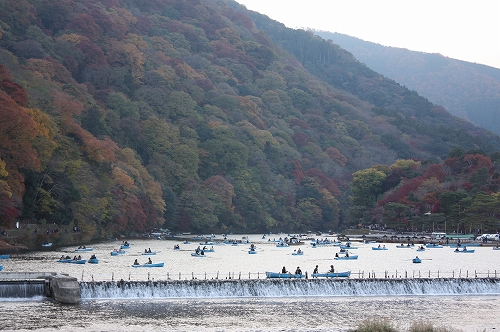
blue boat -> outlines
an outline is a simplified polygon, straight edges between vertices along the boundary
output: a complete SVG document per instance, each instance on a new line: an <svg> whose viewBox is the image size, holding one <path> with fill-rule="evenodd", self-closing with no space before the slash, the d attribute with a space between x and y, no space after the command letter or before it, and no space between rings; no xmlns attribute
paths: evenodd
<svg viewBox="0 0 500 332"><path fill-rule="evenodd" d="M300 256L304 254L304 252L300 250L301 251L295 251L291 254L295 256Z"/></svg>
<svg viewBox="0 0 500 332"><path fill-rule="evenodd" d="M152 252L143 252L142 255L149 256L156 255L156 251Z"/></svg>
<svg viewBox="0 0 500 332"><path fill-rule="evenodd" d="M348 255L344 256L334 257L335 260L354 260L358 259L358 255L351 255L347 256Z"/></svg>
<svg viewBox="0 0 500 332"><path fill-rule="evenodd" d="M131 266L137 268L140 267L162 267L164 266L164 262L159 262L155 263L149 263L134 265Z"/></svg>
<svg viewBox="0 0 500 332"><path fill-rule="evenodd" d="M0 265L0 271L2 271L3 267L4 266Z"/></svg>
<svg viewBox="0 0 500 332"><path fill-rule="evenodd" d="M417 257L416 257L412 259L412 262L415 263L421 263L421 259Z"/></svg>
<svg viewBox="0 0 500 332"><path fill-rule="evenodd" d="M276 244L276 247L289 247L289 246L288 244L284 242L279 242L281 243Z"/></svg>
<svg viewBox="0 0 500 332"><path fill-rule="evenodd" d="M94 249L91 247L83 247L75 249L75 252L84 252L91 251Z"/></svg>
<svg viewBox="0 0 500 332"><path fill-rule="evenodd" d="M126 252L127 251L121 249L119 250L113 251L110 253L112 256L116 256L125 254Z"/></svg>
<svg viewBox="0 0 500 332"><path fill-rule="evenodd" d="M2 254L4 255L0 255L0 259L9 259L10 258L10 254Z"/></svg>
<svg viewBox="0 0 500 332"><path fill-rule="evenodd" d="M195 253L191 253L191 256L196 257L207 257L203 254Z"/></svg>
<svg viewBox="0 0 500 332"><path fill-rule="evenodd" d="M426 250L426 248L422 246L419 247L415 250L421 252Z"/></svg>
<svg viewBox="0 0 500 332"><path fill-rule="evenodd" d="M76 259L60 259L56 262L64 263L79 264L85 264L86 262L86 260L84 259L74 260Z"/></svg>
<svg viewBox="0 0 500 332"><path fill-rule="evenodd" d="M313 272L312 277L314 278L318 278L323 277L330 278L345 277L349 277L351 273L351 271L347 271L343 272L334 272L318 273L314 274Z"/></svg>
<svg viewBox="0 0 500 332"><path fill-rule="evenodd" d="M358 247L349 245L340 245L340 248L343 249L358 249Z"/></svg>
<svg viewBox="0 0 500 332"><path fill-rule="evenodd" d="M474 253L475 251L475 249L469 249L463 248L465 249L459 249L457 248L453 251L456 253Z"/></svg>
<svg viewBox="0 0 500 332"><path fill-rule="evenodd" d="M90 258L88 261L88 263L93 264L98 264L98 262L99 262L97 258Z"/></svg>
<svg viewBox="0 0 500 332"><path fill-rule="evenodd" d="M266 272L266 277L269 278L275 278L294 279L300 279L305 277L305 275L303 274L284 273L271 272Z"/></svg>
<svg viewBox="0 0 500 332"><path fill-rule="evenodd" d="M128 244L122 244L121 247L121 249L130 249L130 245Z"/></svg>
<svg viewBox="0 0 500 332"><path fill-rule="evenodd" d="M397 245L396 248L411 248L414 246L412 245Z"/></svg>
<svg viewBox="0 0 500 332"><path fill-rule="evenodd" d="M372 250L388 250L388 247L387 249L384 245L383 247L372 247Z"/></svg>
<svg viewBox="0 0 500 332"><path fill-rule="evenodd" d="M257 254L257 251L255 249L251 249L247 252L250 254Z"/></svg>
<svg viewBox="0 0 500 332"><path fill-rule="evenodd" d="M430 243L425 245L427 246L425 247L430 248L443 248L443 246L439 244L436 244Z"/></svg>

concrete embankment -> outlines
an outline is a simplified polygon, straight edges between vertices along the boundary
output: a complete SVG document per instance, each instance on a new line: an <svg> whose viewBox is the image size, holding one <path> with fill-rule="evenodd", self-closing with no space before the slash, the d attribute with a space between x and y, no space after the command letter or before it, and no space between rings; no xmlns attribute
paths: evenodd
<svg viewBox="0 0 500 332"><path fill-rule="evenodd" d="M43 296L51 297L54 301L65 304L75 304L80 302L81 295L80 286L76 278L65 275L52 272L2 272L0 275L0 282L4 287L26 285L43 282L45 286L43 293L38 295L45 295Z"/></svg>

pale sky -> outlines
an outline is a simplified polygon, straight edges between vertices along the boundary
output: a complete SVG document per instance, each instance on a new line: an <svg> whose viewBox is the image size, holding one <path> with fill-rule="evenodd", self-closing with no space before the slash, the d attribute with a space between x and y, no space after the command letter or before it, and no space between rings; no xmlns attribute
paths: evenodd
<svg viewBox="0 0 500 332"><path fill-rule="evenodd" d="M235 0L249 9L261 13L292 28L309 28L345 34L379 44L430 53L438 53L451 58L488 65L500 69L500 0L339 0Z"/></svg>

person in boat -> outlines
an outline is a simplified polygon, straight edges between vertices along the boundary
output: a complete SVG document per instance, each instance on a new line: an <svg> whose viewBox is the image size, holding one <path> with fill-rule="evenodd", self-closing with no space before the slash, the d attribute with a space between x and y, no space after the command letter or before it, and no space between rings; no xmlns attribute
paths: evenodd
<svg viewBox="0 0 500 332"><path fill-rule="evenodd" d="M205 245L202 249L203 251L207 249L207 247Z"/></svg>
<svg viewBox="0 0 500 332"><path fill-rule="evenodd" d="M288 271L287 271L285 266L283 266L281 273L288 273Z"/></svg>
<svg viewBox="0 0 500 332"><path fill-rule="evenodd" d="M175 245L174 248L175 249L180 249L180 246L179 245Z"/></svg>
<svg viewBox="0 0 500 332"><path fill-rule="evenodd" d="M319 265L316 265L313 271L313 274L318 274L319 267L317 266Z"/></svg>
<svg viewBox="0 0 500 332"><path fill-rule="evenodd" d="M134 265L140 265L137 259L136 258L133 264Z"/></svg>
<svg viewBox="0 0 500 332"><path fill-rule="evenodd" d="M467 249L465 245L463 248L463 251L467 251Z"/></svg>
<svg viewBox="0 0 500 332"><path fill-rule="evenodd" d="M68 255L64 258L66 259L70 259L72 258Z"/></svg>
<svg viewBox="0 0 500 332"><path fill-rule="evenodd" d="M144 253L147 253L148 252L146 248L144 251Z"/></svg>
<svg viewBox="0 0 500 332"><path fill-rule="evenodd" d="M301 275L302 273L302 272L299 266L298 266L295 272L295 274Z"/></svg>
<svg viewBox="0 0 500 332"><path fill-rule="evenodd" d="M150 248L148 248L148 253L152 253L152 252Z"/></svg>
<svg viewBox="0 0 500 332"><path fill-rule="evenodd" d="M297 251L298 254L302 253L302 250L299 248Z"/></svg>
<svg viewBox="0 0 500 332"><path fill-rule="evenodd" d="M419 257L417 256L414 258L417 260L419 260Z"/></svg>
<svg viewBox="0 0 500 332"><path fill-rule="evenodd" d="M335 257L339 257L339 254L337 253L336 252Z"/></svg>
<svg viewBox="0 0 500 332"><path fill-rule="evenodd" d="M60 260L64 260L65 258L65 256L63 254L60 259Z"/></svg>
<svg viewBox="0 0 500 332"><path fill-rule="evenodd" d="M381 245L379 243L378 248L381 248Z"/></svg>
<svg viewBox="0 0 500 332"><path fill-rule="evenodd" d="M94 254L92 255L91 255L90 259L96 259L96 255Z"/></svg>
<svg viewBox="0 0 500 332"><path fill-rule="evenodd" d="M148 260L148 264L152 264L153 263L150 257Z"/></svg>
<svg viewBox="0 0 500 332"><path fill-rule="evenodd" d="M455 252L458 252L459 251L458 246L455 250Z"/></svg>
<svg viewBox="0 0 500 332"><path fill-rule="evenodd" d="M330 268L331 269L327 272L334 273L334 266L332 265L331 264Z"/></svg>
<svg viewBox="0 0 500 332"><path fill-rule="evenodd" d="M200 255L204 255L204 250L201 250Z"/></svg>
<svg viewBox="0 0 500 332"><path fill-rule="evenodd" d="M345 256L348 257L349 257L349 253L347 251Z"/></svg>

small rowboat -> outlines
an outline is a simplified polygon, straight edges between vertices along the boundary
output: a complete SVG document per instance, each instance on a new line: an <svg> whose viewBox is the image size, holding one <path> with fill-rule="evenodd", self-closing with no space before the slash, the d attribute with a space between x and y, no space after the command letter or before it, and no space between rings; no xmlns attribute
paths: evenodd
<svg viewBox="0 0 500 332"><path fill-rule="evenodd" d="M98 262L99 262L97 258L90 258L88 261L88 263L93 264L98 264Z"/></svg>
<svg viewBox="0 0 500 332"><path fill-rule="evenodd" d="M207 256L197 253L191 253L191 256L196 257L205 257Z"/></svg>
<svg viewBox="0 0 500 332"><path fill-rule="evenodd" d="M346 250L354 249L358 249L358 247L349 245L340 245L340 248L343 249L348 249Z"/></svg>
<svg viewBox="0 0 500 332"><path fill-rule="evenodd" d="M212 242L202 242L198 243L201 245L210 246L215 244Z"/></svg>
<svg viewBox="0 0 500 332"><path fill-rule="evenodd" d="M343 272L331 272L312 274L313 279L314 278L318 278L323 277L329 278L344 277L349 277L351 273L351 271L347 271Z"/></svg>
<svg viewBox="0 0 500 332"><path fill-rule="evenodd" d="M46 243L48 242L44 243L40 246L45 247L52 247L52 243Z"/></svg>
<svg viewBox="0 0 500 332"><path fill-rule="evenodd" d="M130 245L128 245L122 244L121 247L121 249L130 249Z"/></svg>
<svg viewBox="0 0 500 332"><path fill-rule="evenodd" d="M9 259L10 258L10 254L2 254L4 255L0 255L0 259Z"/></svg>
<svg viewBox="0 0 500 332"><path fill-rule="evenodd" d="M247 252L250 254L257 254L257 251L255 249L251 249Z"/></svg>
<svg viewBox="0 0 500 332"><path fill-rule="evenodd" d="M80 264L85 264L86 262L86 260L84 259L77 260L71 259L61 259L56 262L59 262L63 263Z"/></svg>
<svg viewBox="0 0 500 332"><path fill-rule="evenodd" d="M388 248L384 247L372 247L372 250L388 250Z"/></svg>
<svg viewBox="0 0 500 332"><path fill-rule="evenodd" d="M210 252L215 252L215 249L211 248L209 249L203 249L203 250L205 253Z"/></svg>
<svg viewBox="0 0 500 332"><path fill-rule="evenodd" d="M266 273L266 277L269 278L277 278L294 279L298 279L303 278L306 276L303 274L299 274L285 273L267 272Z"/></svg>
<svg viewBox="0 0 500 332"><path fill-rule="evenodd" d="M424 247L419 247L415 250L420 252L422 251L425 251L427 249Z"/></svg>
<svg viewBox="0 0 500 332"><path fill-rule="evenodd" d="M354 260L358 259L358 255L348 255L350 256L346 256L334 257L335 260Z"/></svg>
<svg viewBox="0 0 500 332"><path fill-rule="evenodd" d="M132 265L132 267L138 268L139 267L162 267L164 266L164 262L159 262L155 263L148 263L136 265Z"/></svg>
<svg viewBox="0 0 500 332"><path fill-rule="evenodd" d="M300 256L304 254L304 252L302 251L298 252L300 251L294 251L292 254L292 255L297 256L299 256L300 254Z"/></svg>
<svg viewBox="0 0 500 332"><path fill-rule="evenodd" d="M289 245L287 243L281 242L277 244L276 243L276 247L289 247Z"/></svg>
<svg viewBox="0 0 500 332"><path fill-rule="evenodd" d="M453 251L456 253L474 253L475 251L475 249L466 249L458 250L458 247L457 249Z"/></svg>
<svg viewBox="0 0 500 332"><path fill-rule="evenodd" d="M427 246L425 247L430 248L443 248L443 246L438 244L432 244L430 243L425 245Z"/></svg>
<svg viewBox="0 0 500 332"><path fill-rule="evenodd" d="M142 255L149 256L156 255L156 251L152 252L143 252Z"/></svg>
<svg viewBox="0 0 500 332"><path fill-rule="evenodd" d="M493 247L493 250L500 250L500 247Z"/></svg>
<svg viewBox="0 0 500 332"><path fill-rule="evenodd" d="M417 257L416 257L412 259L412 262L415 263L421 263L421 259Z"/></svg>
<svg viewBox="0 0 500 332"><path fill-rule="evenodd" d="M126 252L125 250L119 249L121 250L113 251L110 253L112 256L116 256L125 254Z"/></svg>
<svg viewBox="0 0 500 332"><path fill-rule="evenodd" d="M94 249L91 247L87 247L85 248L81 248L75 249L75 252L84 252L91 251Z"/></svg>
<svg viewBox="0 0 500 332"><path fill-rule="evenodd" d="M411 248L414 246L408 245L397 245L396 248Z"/></svg>

